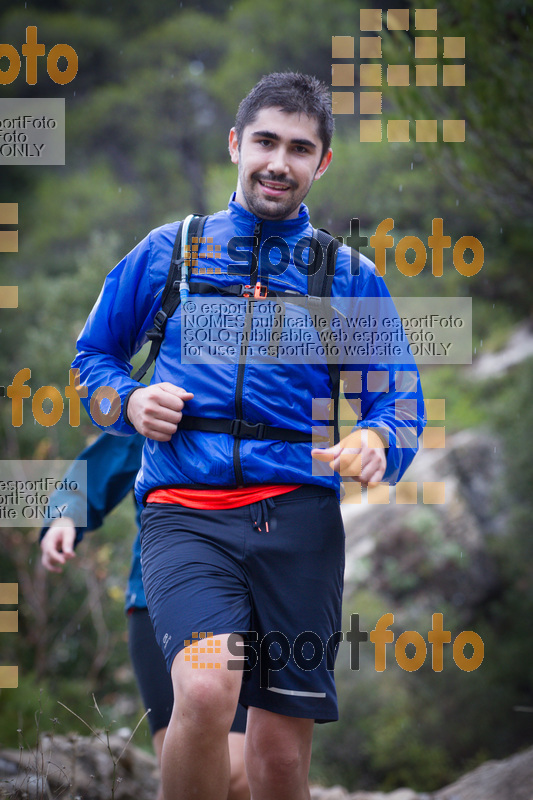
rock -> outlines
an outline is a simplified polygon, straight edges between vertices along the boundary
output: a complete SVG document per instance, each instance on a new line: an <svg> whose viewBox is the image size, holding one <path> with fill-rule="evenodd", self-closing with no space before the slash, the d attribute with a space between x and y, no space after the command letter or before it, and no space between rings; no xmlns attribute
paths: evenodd
<svg viewBox="0 0 533 800"><path fill-rule="evenodd" d="M4 751L0 756L0 797L22 800L55 796L68 792L69 797L87 800L109 800L114 785L114 800L153 800L158 784L156 759L133 745L127 745L127 739L111 733L108 741L104 732L97 737L65 736L43 737L36 752L22 751ZM115 773L113 761L117 764ZM16 777L12 775L15 766Z"/></svg>
<svg viewBox="0 0 533 800"><path fill-rule="evenodd" d="M517 326L502 350L492 353L484 353L475 360L469 371L472 378L480 380L487 380L505 373L508 369L533 355L533 336L529 324L525 323Z"/></svg>
<svg viewBox="0 0 533 800"><path fill-rule="evenodd" d="M369 589L393 602L400 622L403 604L432 613L441 600L452 603L461 615L461 621L467 623L473 610L497 592L499 585L498 567L487 548L487 537L501 535L505 528L509 509L499 504L494 487L501 486L502 460L493 454L501 447L496 438L484 431L462 431L446 439L446 449L421 450L404 479L418 485L418 504L396 504L393 488L390 492L390 504L369 504L364 494L362 504L347 504L342 507L346 533L346 578L345 601L360 588ZM445 487L445 500L443 504L423 505L421 488L424 482L443 483Z"/></svg>
<svg viewBox="0 0 533 800"><path fill-rule="evenodd" d="M313 786L310 792L311 796L311 800L349 800L349 796L346 790L339 786L328 788Z"/></svg>
<svg viewBox="0 0 533 800"><path fill-rule="evenodd" d="M431 800L533 800L533 747L525 751L503 760L487 762L449 786L433 794Z"/></svg>
<svg viewBox="0 0 533 800"><path fill-rule="evenodd" d="M8 778L0 782L0 798L10 798L10 800L40 800L46 797L51 797L50 788L46 778L30 774L21 773L12 778Z"/></svg>
<svg viewBox="0 0 533 800"><path fill-rule="evenodd" d="M422 800L428 796L421 795L408 788L400 788L391 793L373 792L357 792L350 795L349 796L348 800Z"/></svg>
<svg viewBox="0 0 533 800"><path fill-rule="evenodd" d="M51 797L67 796L73 800L109 800L115 780L114 800L153 800L157 788L156 759L130 743L124 750L127 740L115 734L109 736L109 749L103 733L102 740L72 735L43 738L36 752L6 750L0 753L0 798L7 800L40 800ZM311 800L533 800L533 748L503 760L487 762L449 786L432 794L417 793L409 788L400 788L388 793L360 791L350 794L340 786L328 788L317 786L311 787ZM118 761L115 778L113 778L113 758Z"/></svg>

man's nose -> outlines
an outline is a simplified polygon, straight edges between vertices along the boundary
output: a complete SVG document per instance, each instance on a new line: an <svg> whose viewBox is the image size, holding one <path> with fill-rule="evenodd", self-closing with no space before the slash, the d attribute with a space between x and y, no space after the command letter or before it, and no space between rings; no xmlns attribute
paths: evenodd
<svg viewBox="0 0 533 800"><path fill-rule="evenodd" d="M287 154L285 148L277 147L270 155L268 166L269 172L276 174L287 173L289 169Z"/></svg>

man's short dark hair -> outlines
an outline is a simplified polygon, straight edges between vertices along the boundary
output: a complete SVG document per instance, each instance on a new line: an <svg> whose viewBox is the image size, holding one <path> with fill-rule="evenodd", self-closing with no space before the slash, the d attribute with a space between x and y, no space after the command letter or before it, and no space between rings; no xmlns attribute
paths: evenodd
<svg viewBox="0 0 533 800"><path fill-rule="evenodd" d="M244 128L252 123L261 109L272 107L279 108L286 113L303 113L317 120L319 135L323 145L322 158L329 149L334 129L334 121L331 105L331 98L328 87L314 76L291 72L268 74L261 79L241 102L236 115L235 130L240 144Z"/></svg>

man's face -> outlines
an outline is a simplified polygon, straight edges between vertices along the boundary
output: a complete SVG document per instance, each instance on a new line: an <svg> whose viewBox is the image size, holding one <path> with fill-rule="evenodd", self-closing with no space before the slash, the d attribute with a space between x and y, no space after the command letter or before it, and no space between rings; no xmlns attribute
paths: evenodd
<svg viewBox="0 0 533 800"><path fill-rule="evenodd" d="M232 162L238 165L238 181L236 199L246 210L261 218L273 220L291 219L298 216L300 205L309 191L313 182L324 173L331 160L331 149L322 157L322 144L315 119L303 114L288 114L277 108L263 108L252 123L245 127L242 133L242 141L238 142L234 128L230 131L229 146Z"/></svg>

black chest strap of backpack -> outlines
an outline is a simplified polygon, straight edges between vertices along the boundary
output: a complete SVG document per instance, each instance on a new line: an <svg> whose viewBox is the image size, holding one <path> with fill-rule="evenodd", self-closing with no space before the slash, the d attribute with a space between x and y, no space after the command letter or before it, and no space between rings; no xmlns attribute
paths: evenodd
<svg viewBox="0 0 533 800"><path fill-rule="evenodd" d="M185 260L189 260L188 269L188 280L190 281L193 257L193 244L197 244L202 234L207 216L203 215L194 215L190 221L187 238L187 253L181 253L181 244L184 221L180 222L174 243L172 256L165 286L162 293L160 310L155 315L152 328L147 331L146 335L151 344L149 353L145 361L132 377L136 381L140 381L144 376L157 357L165 334L165 328L168 320L175 312L180 303L180 284L182 273L182 266Z"/></svg>

